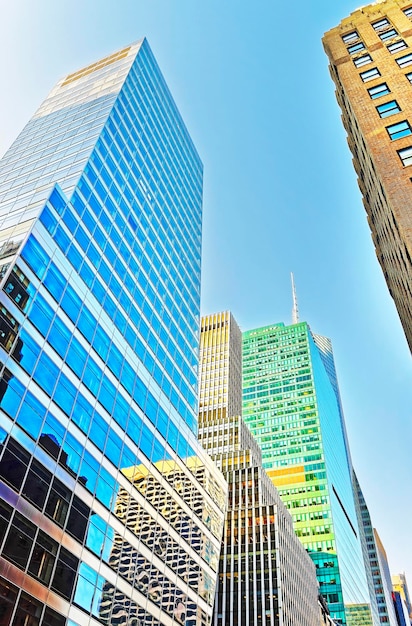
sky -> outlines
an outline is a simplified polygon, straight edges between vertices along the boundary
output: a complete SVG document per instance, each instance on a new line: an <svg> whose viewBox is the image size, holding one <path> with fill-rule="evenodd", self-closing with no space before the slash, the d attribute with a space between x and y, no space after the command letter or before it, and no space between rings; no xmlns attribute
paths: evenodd
<svg viewBox="0 0 412 626"><path fill-rule="evenodd" d="M0 154L4 153L58 79L146 35L204 164L204 208L202 282L202 313L231 309L243 331L277 322L291 323L292 298L289 273L294 272L301 321L308 321L313 331L332 338L352 458L375 526L379 531L393 573L405 571L412 592L412 543L410 539L412 464L412 361L393 301L390 297L374 251L321 40L322 34L358 7L357 0L297 0L288 3L271 0L119 0L115 3L108 0L13 0L0 0Z"/></svg>

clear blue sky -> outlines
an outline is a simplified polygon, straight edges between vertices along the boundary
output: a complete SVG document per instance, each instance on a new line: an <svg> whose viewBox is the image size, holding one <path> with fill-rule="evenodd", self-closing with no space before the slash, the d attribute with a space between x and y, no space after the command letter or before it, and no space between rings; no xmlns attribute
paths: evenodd
<svg viewBox="0 0 412 626"><path fill-rule="evenodd" d="M4 152L58 78L146 35L204 163L203 313L231 309L243 330L280 321L291 322L290 270L295 274L301 319L309 321L313 331L330 337L333 343L353 461L373 518L385 546L392 572L405 570L412 588L412 548L409 529L412 517L411 485L412 481L412 363L400 323L376 259L371 240L321 42L321 35L358 6L357 0L298 0L290 4L265 0L161 0L77 0L58 2L51 0L2 2L0 26L0 154Z"/></svg>

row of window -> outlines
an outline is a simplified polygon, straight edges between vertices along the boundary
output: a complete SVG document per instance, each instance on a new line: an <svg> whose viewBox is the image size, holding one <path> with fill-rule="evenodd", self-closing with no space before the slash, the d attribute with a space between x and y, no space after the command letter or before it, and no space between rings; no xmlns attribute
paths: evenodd
<svg viewBox="0 0 412 626"><path fill-rule="evenodd" d="M30 595L20 589L1 577L0 582L0 593L1 603L0 616L2 624L7 624L11 626L19 626L23 624L29 626L35 626L39 624L43 626L75 626L79 626L70 620L66 623L66 618L61 615Z"/></svg>
<svg viewBox="0 0 412 626"><path fill-rule="evenodd" d="M378 68L376 67L360 73L360 76L363 82L367 82L381 76L381 74ZM401 57L395 59L399 67L402 69L412 64L412 53L408 53L408 54ZM366 63L372 62L372 57L371 59ZM406 77L410 80L409 76Z"/></svg>
<svg viewBox="0 0 412 626"><path fill-rule="evenodd" d="M389 136L392 141L408 136L412 134L412 129L407 119L386 127ZM381 118L385 118L402 111L400 106L396 100L391 100L375 107ZM376 99L389 94L390 90L386 82L370 87L368 92L371 99ZM375 67L360 73L360 76L363 82L368 82L381 76L379 69ZM412 146L397 151L404 166L412 165ZM412 64L412 52L400 57L395 60L401 70L402 69ZM391 25L386 18L385 18L371 25L377 30L386 29ZM354 31L343 37L345 43L353 41L358 38L358 32ZM380 35L381 39L385 39L387 33L396 34L395 29L386 30ZM412 19L412 7L404 10L405 14ZM370 58L362 64L371 63L372 59L369 55L365 55L359 59ZM412 72L405 75L408 81L412 84ZM398 47L394 52L398 52L401 48Z"/></svg>
<svg viewBox="0 0 412 626"><path fill-rule="evenodd" d="M21 569L26 570L31 575L67 599L71 598L75 583L76 574L79 562L77 558L51 538L17 511L13 511L12 507L4 503L0 503L0 527L5 538L3 543L2 552L3 556Z"/></svg>
<svg viewBox="0 0 412 626"><path fill-rule="evenodd" d="M390 39L398 35L397 31L392 26L389 20L385 17L370 24L382 41ZM352 53L362 49L362 47L352 51L356 46L363 45L360 43L354 43L359 41L359 33L355 30L342 36L342 40L348 47L348 51ZM404 14L410 19L412 19L412 6L407 8L403 9Z"/></svg>
<svg viewBox="0 0 412 626"><path fill-rule="evenodd" d="M387 45L388 50L392 55L404 49L408 48L408 46L404 40L397 40ZM356 56L353 60L355 67L359 68L367 64L371 63L373 59L369 53L365 53L360 56ZM350 54L355 54L360 51L365 49L365 45L361 42L347 48ZM397 35L396 31L392 29L386 32L385 34L385 38L390 39ZM386 35L390 34L387 38L386 36Z"/></svg>
<svg viewBox="0 0 412 626"><path fill-rule="evenodd" d="M10 437L0 462L0 477L26 498L55 522L107 563L117 567L113 560L113 548L121 546L124 551L135 550L130 544L116 536L112 528L56 478L15 441ZM161 526L154 521L144 508L129 496L124 497L124 491L120 490L117 496L117 517L123 521L139 539L165 561L167 565L197 592L202 580L201 575L207 576L181 546L177 544ZM202 536L190 518L181 511L177 516L177 529L180 535L190 541L194 549L201 551ZM38 559L44 569L30 569L30 574L49 584L54 561L50 555ZM41 435L40 444L55 458L59 447L50 436ZM208 549L204 546L202 551L207 561L216 567L218 556L211 545ZM159 488L152 493L152 504L159 506ZM13 552L4 551L4 555L18 565L22 565L16 559ZM6 535L7 522L3 529L0 515L0 537ZM49 539L54 546L51 554L57 554L56 543ZM0 429L0 440L5 439L6 433ZM199 593L206 599L210 599L201 588ZM166 493L162 499L166 503L169 499ZM84 476L82 482L86 485L88 478ZM122 569L119 573L130 579ZM170 508L177 513L176 504Z"/></svg>
<svg viewBox="0 0 412 626"><path fill-rule="evenodd" d="M18 424L36 440L39 434L39 444L71 474L79 480L102 504L110 509L114 506L120 486L104 467L100 466L97 461L88 451L84 449L70 433L66 432L62 425L56 419L31 393L27 391L23 402L18 410L25 387L13 376L2 391L1 408L13 418L15 417ZM114 437L118 438L109 427L108 432L99 427L96 418L103 422L97 412L91 421L88 411L85 421L84 399L79 396L76 401L72 419L84 433L88 428L85 423L93 422L95 427L91 429L91 439L100 449L105 448L106 455L114 462L118 458L118 464L124 468L136 466L140 463L136 457L126 460L126 454L133 454L124 443L123 450L117 447ZM203 509L208 511L207 524L215 533L215 512L203 504ZM191 483L192 504L195 497L203 503L202 496L194 493L195 485ZM202 534L198 527L192 520L190 524L193 533ZM173 503L172 510L180 507L169 495L168 501ZM146 446L144 437L140 437L140 447L144 450ZM156 492L158 496L163 488L158 484ZM168 520L173 527L175 521L179 525L181 521ZM198 545L195 549L202 552L202 546ZM127 476L132 482L134 476ZM201 516L201 511L194 511ZM73 530L72 534L80 535ZM181 476L179 485L183 482ZM14 482L12 486L19 487ZM182 497L188 497L188 492ZM158 448L157 455L161 452ZM66 522L64 517L62 523Z"/></svg>
<svg viewBox="0 0 412 626"><path fill-rule="evenodd" d="M169 418L163 409L146 387L140 378L123 358L120 352L97 322L88 309L82 305L81 301L56 267L48 258L36 240L31 235L21 255L43 281L53 297L60 298L62 294L67 294L67 298L63 295L61 302L61 307L72 321L77 324L81 332L94 347L96 351L106 363L118 380L123 375L125 388L128 393L134 397L137 403L144 410L147 403L147 416L157 428L170 442L175 441L178 446L178 429ZM52 346L62 358L67 358L66 354L68 346L67 337L72 335L61 321L54 333L48 336ZM184 438L180 438L180 449L174 448L183 459L195 454L191 448L184 450L185 445ZM44 316L43 325L39 325L39 331L43 334L48 331L43 327L48 318L44 305L38 318L41 322ZM115 418L122 428L126 428L125 418L129 412L123 408L119 413L119 421ZM140 429L141 420L135 412L131 411L136 428ZM113 410L110 394L106 398L110 401L107 409L111 415ZM25 338L27 355L31 338ZM84 358L80 357L77 367L84 363ZM106 388L113 387L107 378ZM80 343L76 339L76 345L82 351ZM36 319L32 319L33 323L37 326ZM99 374L96 380L100 379L103 375ZM35 314L32 309L31 318ZM54 329L55 323L50 328ZM117 401L122 399L118 396Z"/></svg>
<svg viewBox="0 0 412 626"><path fill-rule="evenodd" d="M196 361L175 321L163 310L161 321L153 312L162 310L164 300L178 321L179 315L169 303L167 291L163 290L156 294L151 286L150 282L140 270L139 264L130 254L126 255L126 247L117 238L114 247L107 241L104 252L106 257L119 276L123 277L123 286L119 283L97 247L90 241L90 237L78 223L78 220L63 202L55 189L50 197L50 204L63 219L63 221L84 253L103 280L103 285L91 271L80 254L47 206L43 209L40 219L59 247L111 317L120 331L128 338L131 334L130 325L115 302L120 302L122 307L128 314L138 330L139 334L154 353L158 353L158 361L167 364L166 369L177 388L181 388L185 398L195 407L195 398L192 389L196 381L192 369ZM94 218L84 205L77 199L76 204L80 219L94 229L90 224L95 222ZM138 257L148 276L151 272L150 264L140 249ZM143 357L139 354L151 374L155 368L147 350ZM180 398L178 410L188 413L185 403ZM135 331L130 346L136 350L137 335ZM150 329L143 319L142 312L146 318L151 320ZM157 381L161 387L168 383L162 379ZM120 258L128 258L127 268ZM186 380L182 379L176 365L184 375ZM105 242L105 236L101 232L101 240ZM158 336L166 349L162 349ZM89 206L94 206L90 197ZM114 295L114 299L109 295L108 290ZM124 290L124 284L131 295ZM173 398L174 405L179 399ZM95 231L93 239L98 239ZM177 348L179 347L185 359ZM138 283L135 276L139 276Z"/></svg>

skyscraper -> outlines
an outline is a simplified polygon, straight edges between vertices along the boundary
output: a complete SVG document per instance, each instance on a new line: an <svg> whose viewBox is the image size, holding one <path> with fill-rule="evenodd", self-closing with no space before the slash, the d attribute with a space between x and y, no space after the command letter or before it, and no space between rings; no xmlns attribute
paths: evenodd
<svg viewBox="0 0 412 626"><path fill-rule="evenodd" d="M105 624L210 624L225 506L226 482L197 442L197 381L202 195L202 164L145 39L64 78L56 86L0 162L0 367L0 589L2 624L39 623L50 626Z"/></svg>
<svg viewBox="0 0 412 626"><path fill-rule="evenodd" d="M330 62L330 72L336 87L336 96L342 111L342 120L348 136L348 140L377 256L385 277L388 288L397 308L409 346L412 351L412 236L410 207L412 199L412 97L412 7L409 0L383 0L358 9L323 36L323 43Z"/></svg>
<svg viewBox="0 0 412 626"><path fill-rule="evenodd" d="M389 623L395 625L397 624L397 619L392 596L392 584L388 560L385 548L376 529L373 529L376 549L377 561L381 575L381 583L380 596L378 596L378 606L381 618L381 623Z"/></svg>
<svg viewBox="0 0 412 626"><path fill-rule="evenodd" d="M378 557L378 551L375 539L375 535L369 511L362 491L355 473L354 474L354 485L355 501L357 505L357 510L359 527L363 541L362 546L366 571L370 590L371 606L374 624L389 624L395 626L393 608L389 593L384 591L385 582Z"/></svg>
<svg viewBox="0 0 412 626"><path fill-rule="evenodd" d="M402 596L400 592L394 590L392 593L392 597L396 615L398 626L410 626L410 621L408 611L406 605Z"/></svg>
<svg viewBox="0 0 412 626"><path fill-rule="evenodd" d="M276 324L243 332L243 417L261 447L264 467L293 517L296 533L314 561L322 595L327 600L333 619L339 623L355 623L360 620L371 623L370 601L362 553L352 485L352 470L331 344L327 338L312 334L307 322L288 325Z"/></svg>
<svg viewBox="0 0 412 626"><path fill-rule="evenodd" d="M214 626L317 626L320 621L320 609L318 605L318 587L314 565L294 533L292 519L263 468L260 449L240 415L231 414L231 410L240 410L242 398L241 379L241 363L242 337L239 327L229 311L203 317L201 327L200 400L199 439L224 474L229 484L229 500L219 566L219 576L214 613Z"/></svg>
<svg viewBox="0 0 412 626"><path fill-rule="evenodd" d="M405 573L400 573L402 574L392 575L392 585L395 592L399 592L405 604L409 617L410 622L412 623L412 607Z"/></svg>
<svg viewBox="0 0 412 626"><path fill-rule="evenodd" d="M202 317L201 322L199 376L199 422L241 415L242 409L242 337L240 329L231 313L227 311Z"/></svg>

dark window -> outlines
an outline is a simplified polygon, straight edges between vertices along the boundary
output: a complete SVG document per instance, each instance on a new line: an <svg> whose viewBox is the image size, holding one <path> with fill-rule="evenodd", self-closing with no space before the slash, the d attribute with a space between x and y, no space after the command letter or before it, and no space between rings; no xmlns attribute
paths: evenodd
<svg viewBox="0 0 412 626"><path fill-rule="evenodd" d="M387 127L386 128L388 133L391 140L396 140L412 134L412 130L407 120L402 121Z"/></svg>
<svg viewBox="0 0 412 626"><path fill-rule="evenodd" d="M11 616L14 609L17 597L18 592L18 588L13 585L4 579L0 580L0 624L7 625L11 623Z"/></svg>
<svg viewBox="0 0 412 626"><path fill-rule="evenodd" d="M356 67L358 68L363 66L372 62L372 57L368 54L366 54L364 55L354 59L353 61Z"/></svg>
<svg viewBox="0 0 412 626"><path fill-rule="evenodd" d="M42 626L65 626L66 622L66 618L54 611L53 609L46 607L42 622Z"/></svg>
<svg viewBox="0 0 412 626"><path fill-rule="evenodd" d="M66 530L79 540L82 544L86 535L87 526L90 515L90 508L85 504L76 496L74 496L72 506L71 505Z"/></svg>
<svg viewBox="0 0 412 626"><path fill-rule="evenodd" d="M12 626L38 626L42 622L40 622L43 604L26 593L22 591L18 604Z"/></svg>
<svg viewBox="0 0 412 626"><path fill-rule="evenodd" d="M39 579L47 585L49 584L56 556L58 545L55 541L48 537L41 529L38 534L37 538L30 561L28 571L31 575Z"/></svg>
<svg viewBox="0 0 412 626"><path fill-rule="evenodd" d="M25 570L30 553L36 531L36 527L20 514L16 512L13 521L12 525L7 536L3 550L3 555L19 567Z"/></svg>
<svg viewBox="0 0 412 626"><path fill-rule="evenodd" d="M52 474L46 470L45 470L43 466L34 459L28 473L22 492L23 495L37 507L41 510L43 508L46 498L48 490L52 480Z"/></svg>
<svg viewBox="0 0 412 626"><path fill-rule="evenodd" d="M12 512L12 508L7 504L3 502L0 502L0 537L4 537L6 533L11 516Z"/></svg>
<svg viewBox="0 0 412 626"><path fill-rule="evenodd" d="M380 117L383 118L387 117L401 111L401 110L396 100L394 100L380 105L376 107Z"/></svg>
<svg viewBox="0 0 412 626"><path fill-rule="evenodd" d="M45 513L52 518L55 522L61 526L63 526L65 522L69 505L71 493L60 481L55 478L53 482L45 509Z"/></svg>
<svg viewBox="0 0 412 626"><path fill-rule="evenodd" d="M404 9L403 10L404 14L411 19L412 19L412 5L411 7Z"/></svg>
<svg viewBox="0 0 412 626"><path fill-rule="evenodd" d="M409 73L405 75L407 79L411 84L412 82L412 73Z"/></svg>
<svg viewBox="0 0 412 626"><path fill-rule="evenodd" d="M78 559L65 549L61 547L51 588L56 591L66 598L70 600L73 591L78 564L79 563Z"/></svg>
<svg viewBox="0 0 412 626"><path fill-rule="evenodd" d="M18 444L14 440L10 439L0 462L0 476L17 491L20 490L30 459L30 455Z"/></svg>
<svg viewBox="0 0 412 626"><path fill-rule="evenodd" d="M18 267L14 266L13 270L8 279L5 285L4 290L17 305L21 310L25 310L29 299L29 295L33 296L33 290L28 279Z"/></svg>
<svg viewBox="0 0 412 626"><path fill-rule="evenodd" d="M19 329L19 326L14 318L8 310L4 307L0 305L0 344L4 347L6 351L10 352Z"/></svg>
<svg viewBox="0 0 412 626"><path fill-rule="evenodd" d="M376 68L370 68L372 69L360 73L360 76L363 82L368 82L368 81L380 76L380 74L379 70L375 67Z"/></svg>
<svg viewBox="0 0 412 626"><path fill-rule="evenodd" d="M375 99L387 94L390 93L390 89L389 89L387 84L386 83L382 83L382 84L369 88L368 90L369 96L370 94L371 99Z"/></svg>

